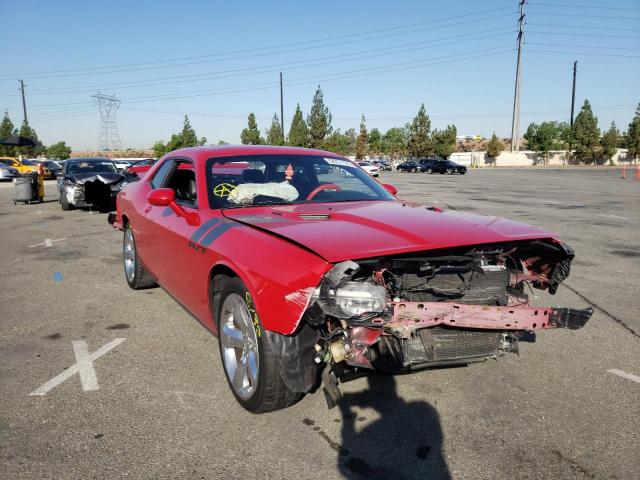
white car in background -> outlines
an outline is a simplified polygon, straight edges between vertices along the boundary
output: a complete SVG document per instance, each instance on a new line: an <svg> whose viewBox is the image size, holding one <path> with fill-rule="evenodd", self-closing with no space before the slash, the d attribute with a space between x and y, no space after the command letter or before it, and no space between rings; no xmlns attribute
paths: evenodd
<svg viewBox="0 0 640 480"><path fill-rule="evenodd" d="M372 164L369 162L363 161L361 162L357 162L357 165L361 167L364 170L370 175L374 177L380 176L379 175L380 170L379 167Z"/></svg>
<svg viewBox="0 0 640 480"><path fill-rule="evenodd" d="M0 180L10 180L14 178L20 177L20 172L16 168L0 163Z"/></svg>
<svg viewBox="0 0 640 480"><path fill-rule="evenodd" d="M118 171L121 172L125 170L131 166L132 162L124 160L116 159L114 159L113 162L115 165Z"/></svg>

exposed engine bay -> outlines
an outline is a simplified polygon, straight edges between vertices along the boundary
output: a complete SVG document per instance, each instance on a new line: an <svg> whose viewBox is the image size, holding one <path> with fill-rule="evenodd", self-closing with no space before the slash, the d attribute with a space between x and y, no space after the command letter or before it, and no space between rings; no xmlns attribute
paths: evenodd
<svg viewBox="0 0 640 480"><path fill-rule="evenodd" d="M593 309L581 310L531 306L528 293L534 289L546 289L553 295L562 281L569 275L573 252L568 246L554 240L544 239L413 253L337 263L325 276L310 298L309 305L302 318L302 329L312 328L316 334L307 333L307 337L317 339L313 345L313 362L325 366L323 379L328 402L338 400L337 379L362 370L373 369L392 373L429 367L470 363L517 351L519 339L537 329L558 328L581 328L591 316Z"/></svg>

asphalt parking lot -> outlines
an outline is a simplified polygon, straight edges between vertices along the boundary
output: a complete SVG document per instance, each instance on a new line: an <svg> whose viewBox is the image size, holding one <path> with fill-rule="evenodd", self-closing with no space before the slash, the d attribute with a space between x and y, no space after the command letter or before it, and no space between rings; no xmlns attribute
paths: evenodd
<svg viewBox="0 0 640 480"><path fill-rule="evenodd" d="M619 179L613 169L566 169L471 170L466 176L385 173L380 180L396 185L402 198L450 209L507 217L553 230L577 251L570 278L555 296L538 293L535 304L579 307L594 306L596 312L583 330L540 332L535 343L521 343L520 354L462 368L433 370L395 377L367 377L342 385L345 398L339 408L327 410L322 392L308 395L290 409L257 416L240 409L226 384L215 339L161 289L134 291L126 287L121 260L121 234L108 226L106 215L82 210L63 212L58 204L54 182L47 182L45 204L13 206L13 184L0 184L0 233L2 246L0 292L0 478L238 478L313 479L355 478L460 479L640 479L640 274L640 182Z"/></svg>

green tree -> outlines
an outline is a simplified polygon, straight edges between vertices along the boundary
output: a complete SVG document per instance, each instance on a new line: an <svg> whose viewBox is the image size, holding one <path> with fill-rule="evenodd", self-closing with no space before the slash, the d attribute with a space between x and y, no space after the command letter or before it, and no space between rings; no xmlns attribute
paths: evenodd
<svg viewBox="0 0 640 480"><path fill-rule="evenodd" d="M545 165L548 161L549 153L554 150L561 150L566 148L566 124L552 121L548 122L542 122L541 124L531 123L523 137L528 141L528 148L541 156Z"/></svg>
<svg viewBox="0 0 640 480"><path fill-rule="evenodd" d="M441 157L447 158L454 152L456 144L457 129L456 129L455 125L447 125L446 129L442 130L443 131L434 130L432 134L432 141L435 154Z"/></svg>
<svg viewBox="0 0 640 480"><path fill-rule="evenodd" d="M360 128L359 133L356 139L355 150L355 156L357 160L362 160L368 153L368 134L366 126L366 121L364 115L361 116Z"/></svg>
<svg viewBox="0 0 640 480"><path fill-rule="evenodd" d="M373 128L369 133L368 144L369 154L375 156L379 156L383 154L383 147L382 136L380 132L377 128Z"/></svg>
<svg viewBox="0 0 640 480"><path fill-rule="evenodd" d="M603 134L601 141L602 153L605 158L610 161L613 156L616 152L618 147L619 147L621 138L620 133L615 124L615 122L612 122L608 131Z"/></svg>
<svg viewBox="0 0 640 480"><path fill-rule="evenodd" d="M309 130L305 121L301 110L298 103L291 124L288 137L288 144L292 146L303 147L308 147L310 142L309 139Z"/></svg>
<svg viewBox="0 0 640 480"><path fill-rule="evenodd" d="M221 140L218 141L217 145L221 146L225 145L229 145L229 143L221 139Z"/></svg>
<svg viewBox="0 0 640 480"><path fill-rule="evenodd" d="M416 158L429 156L433 154L433 146L429 135L431 126L431 123L425 109L424 104L422 104L416 116L411 123L407 125L408 132L409 132L407 149L410 156Z"/></svg>
<svg viewBox="0 0 640 480"><path fill-rule="evenodd" d="M263 138L260 136L260 132L258 128L257 123L255 116L252 111L248 116L248 127L242 130L241 135L241 140L242 144L247 145L261 145L265 143Z"/></svg>
<svg viewBox="0 0 640 480"><path fill-rule="evenodd" d="M589 101L585 100L580 112L577 116L573 125L572 136L575 149L575 155L581 161L588 163L595 163L600 152L600 131L597 124L597 119L593 114Z"/></svg>
<svg viewBox="0 0 640 480"><path fill-rule="evenodd" d="M27 120L24 120L19 131L19 135L25 137L29 138L36 142L35 146L16 147L16 151L23 156L28 157L34 157L44 153L45 151L45 147L39 139L37 134L33 128L30 125Z"/></svg>
<svg viewBox="0 0 640 480"><path fill-rule="evenodd" d="M625 143L628 150L628 154L629 158L634 159L638 159L640 156L640 104L638 104L635 114L628 128L625 138Z"/></svg>
<svg viewBox="0 0 640 480"><path fill-rule="evenodd" d="M183 127L180 133L172 135L168 142L166 144L162 141L158 141L153 145L154 155L159 158L169 152L182 148L205 145L203 144L207 142L205 137L198 139L195 131L191 125L187 115L185 115L183 122Z"/></svg>
<svg viewBox="0 0 640 480"><path fill-rule="evenodd" d="M17 133L13 124L8 114L8 111L5 110L5 113L2 121L0 125L0 139L4 139L9 137L15 133ZM14 148L9 146L0 146L0 156L14 156Z"/></svg>
<svg viewBox="0 0 640 480"><path fill-rule="evenodd" d="M407 154L408 134L406 128L394 127L388 130L382 137L383 150L385 154L394 159L404 158Z"/></svg>
<svg viewBox="0 0 640 480"><path fill-rule="evenodd" d="M323 93L319 85L314 95L310 113L307 118L307 122L309 131L310 146L313 148L322 148L325 138L332 133L331 120L332 122L332 116L327 106L324 104Z"/></svg>
<svg viewBox="0 0 640 480"><path fill-rule="evenodd" d="M60 141L50 146L46 149L46 154L49 158L56 159L64 160L69 158L71 154L71 149L64 141Z"/></svg>
<svg viewBox="0 0 640 480"><path fill-rule="evenodd" d="M271 145L275 145L280 146L284 145L284 136L277 112L273 117L271 127L267 129L266 144Z"/></svg>
<svg viewBox="0 0 640 480"><path fill-rule="evenodd" d="M335 129L325 140L324 149L337 154L344 156L350 155L350 137L346 133L342 133L339 129Z"/></svg>
<svg viewBox="0 0 640 480"><path fill-rule="evenodd" d="M499 139L494 132L490 140L487 145L487 155L494 163L495 160L501 153L505 148L504 142Z"/></svg>
<svg viewBox="0 0 640 480"><path fill-rule="evenodd" d="M494 131L490 140L487 145L487 153L488 161L487 163L495 165L498 156L505 150L506 146L504 142L496 136Z"/></svg>

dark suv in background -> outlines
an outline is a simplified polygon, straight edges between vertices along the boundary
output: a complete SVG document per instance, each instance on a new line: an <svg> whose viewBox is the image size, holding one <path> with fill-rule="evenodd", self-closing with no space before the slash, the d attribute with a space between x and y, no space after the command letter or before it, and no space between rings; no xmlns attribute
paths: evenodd
<svg viewBox="0 0 640 480"><path fill-rule="evenodd" d="M466 166L460 165L449 160L437 157L422 159L418 161L420 170L421 172L425 172L430 174L434 173L447 174L452 174L457 173L462 174L466 174L467 170Z"/></svg>
<svg viewBox="0 0 640 480"><path fill-rule="evenodd" d="M413 161L407 161L400 164L396 167L396 170L400 172L415 172L420 171L421 167L420 166L417 162Z"/></svg>

